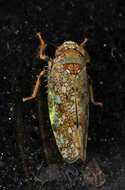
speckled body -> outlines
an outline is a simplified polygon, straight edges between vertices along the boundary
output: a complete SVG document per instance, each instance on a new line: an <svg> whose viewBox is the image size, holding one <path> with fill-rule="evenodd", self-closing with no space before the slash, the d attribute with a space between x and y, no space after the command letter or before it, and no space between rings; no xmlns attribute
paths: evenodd
<svg viewBox="0 0 125 190"><path fill-rule="evenodd" d="M86 158L86 150L88 134L88 128L89 106L88 83L86 69L86 58L81 52L74 49L69 48L68 50L62 51L62 53L51 62L53 62L51 66L48 71L48 103L50 120L53 131L58 148L62 156L66 161L73 162L80 158L80 159L85 160Z"/></svg>

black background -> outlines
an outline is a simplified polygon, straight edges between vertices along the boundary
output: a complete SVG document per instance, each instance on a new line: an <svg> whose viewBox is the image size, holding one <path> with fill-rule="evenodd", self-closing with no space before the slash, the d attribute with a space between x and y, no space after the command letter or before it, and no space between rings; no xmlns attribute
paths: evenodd
<svg viewBox="0 0 125 190"><path fill-rule="evenodd" d="M39 41L35 34L40 31L44 39L48 44L47 52L50 56L54 56L55 47L67 40L72 40L81 43L86 36L89 39L85 47L91 58L91 62L88 66L88 71L93 79L94 84L95 100L103 102L104 106L101 108L90 104L90 118L88 148L88 157L95 157L102 166L107 178L107 184L101 189L119 189L121 190L125 188L124 183L125 176L123 171L125 164L124 159L125 153L124 149L125 137L125 131L124 127L125 123L124 96L125 91L124 86L125 78L124 74L125 70L124 62L125 58L125 10L124 1L100 0L90 1L92 0L78 0L52 1L54 0L44 1L39 0L23 1L19 0L15 1L4 1L0 0L0 81L1 91L0 95L1 99L0 112L1 115L0 130L1 141L0 146L0 169L2 173L0 189L10 190L11 189L24 189L23 184L24 173L21 164L19 149L17 145L17 117L21 118L24 129L25 136L24 136L27 154L28 166L35 170L39 164L46 162L43 152L43 148L40 137L38 127L38 122L31 117L37 109L37 99L24 104L21 102L22 97L29 96L32 91L32 87L35 83L37 76L46 64L45 62L39 60L38 55ZM43 92L43 98L46 102L45 83L44 81L41 89ZM45 104L42 110L46 110L47 104ZM49 120L48 115L45 115L46 120Z"/></svg>

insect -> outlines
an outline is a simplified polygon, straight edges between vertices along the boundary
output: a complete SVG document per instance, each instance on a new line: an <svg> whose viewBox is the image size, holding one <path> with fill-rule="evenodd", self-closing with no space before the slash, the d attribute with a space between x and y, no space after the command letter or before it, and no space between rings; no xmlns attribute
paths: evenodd
<svg viewBox="0 0 125 190"><path fill-rule="evenodd" d="M92 81L87 74L86 69L86 64L90 61L90 57L84 48L84 46L88 39L87 38L79 45L72 41L66 41L56 49L55 53L55 57L56 58L52 59L45 55L45 51L46 45L40 33L37 34L37 35L41 43L40 50L40 59L48 61L48 103L49 115L50 121L55 139L57 145L60 153L63 159L70 163L74 162L79 159L86 160L86 153L88 134L89 107L89 96L92 103L96 105L102 106L103 104L94 100L94 96L93 92ZM32 96L23 98L24 102L32 99L36 97L40 83L40 77L45 74L46 70L42 70L37 80ZM91 80L89 85L88 80Z"/></svg>

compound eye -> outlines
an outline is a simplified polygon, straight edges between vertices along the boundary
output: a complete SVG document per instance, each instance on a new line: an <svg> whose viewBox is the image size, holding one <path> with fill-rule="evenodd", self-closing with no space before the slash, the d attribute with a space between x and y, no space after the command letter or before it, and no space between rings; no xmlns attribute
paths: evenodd
<svg viewBox="0 0 125 190"><path fill-rule="evenodd" d="M62 54L64 50L64 46L59 46L56 51L55 54L55 56L58 56Z"/></svg>

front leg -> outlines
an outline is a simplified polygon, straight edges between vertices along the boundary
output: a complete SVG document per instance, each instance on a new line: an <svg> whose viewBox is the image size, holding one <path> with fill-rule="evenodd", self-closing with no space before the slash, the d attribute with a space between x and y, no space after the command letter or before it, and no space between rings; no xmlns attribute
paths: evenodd
<svg viewBox="0 0 125 190"><path fill-rule="evenodd" d="M37 94L40 84L40 80L41 76L43 76L45 72L45 70L43 70L39 75L34 89L32 95L33 96L23 98L23 102L28 101L35 98Z"/></svg>
<svg viewBox="0 0 125 190"><path fill-rule="evenodd" d="M49 61L49 57L45 55L45 51L47 44L45 44L45 43L40 33L41 32L37 33L37 35L39 39L41 44L40 49L40 59L44 60L48 62Z"/></svg>
<svg viewBox="0 0 125 190"><path fill-rule="evenodd" d="M90 83L89 84L89 88L90 98L91 102L95 105L98 105L102 107L103 105L103 103L102 102L98 102L94 100L94 95L93 84L92 80L90 76L88 76Z"/></svg>

